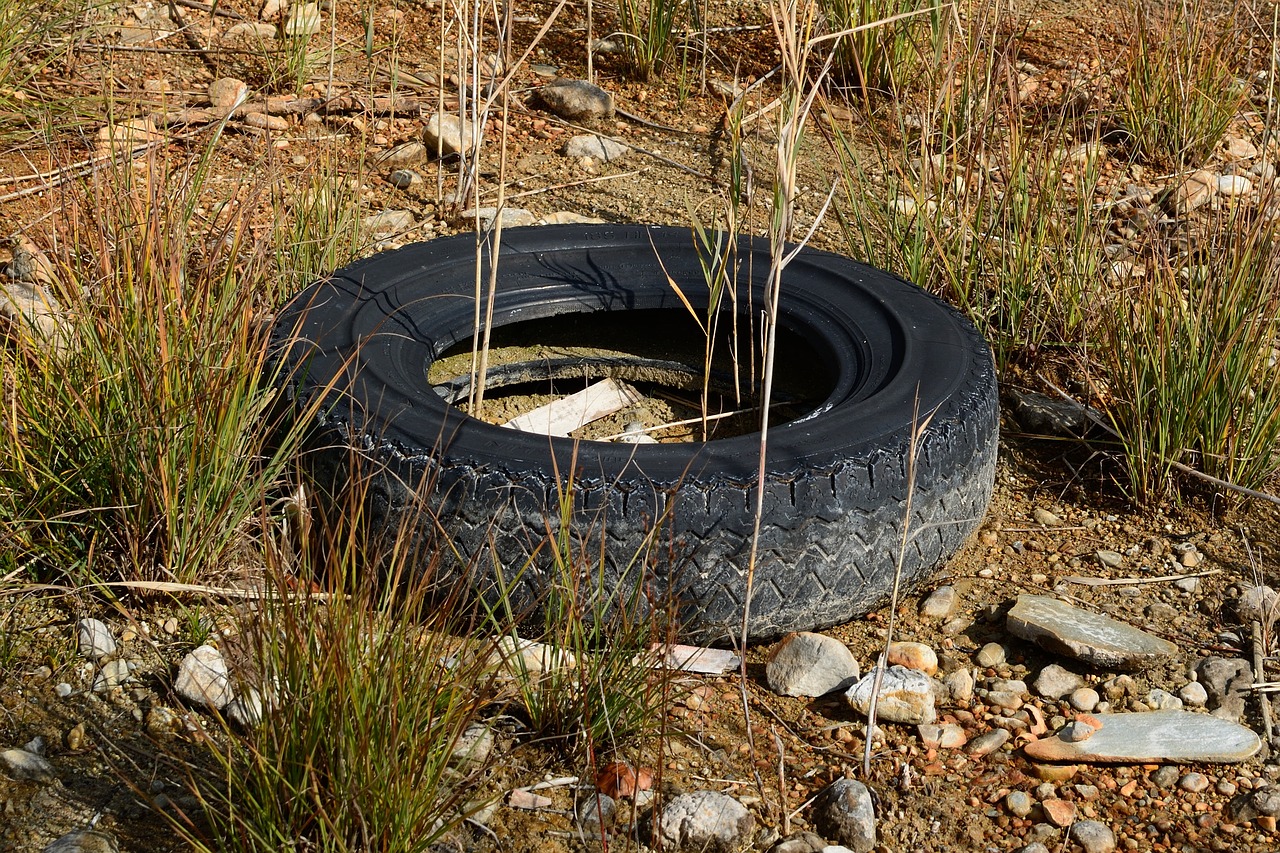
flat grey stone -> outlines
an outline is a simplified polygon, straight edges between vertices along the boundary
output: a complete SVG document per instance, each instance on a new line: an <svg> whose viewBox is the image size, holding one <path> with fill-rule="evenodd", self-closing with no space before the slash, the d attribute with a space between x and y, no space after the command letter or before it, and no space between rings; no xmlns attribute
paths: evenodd
<svg viewBox="0 0 1280 853"><path fill-rule="evenodd" d="M67 834L52 842L43 849L42 853L118 853L119 848L113 836L96 830L78 830Z"/></svg>
<svg viewBox="0 0 1280 853"><path fill-rule="evenodd" d="M105 662L96 676L92 685L92 691L100 693L121 686L132 680L132 672L137 666L135 662L116 659Z"/></svg>
<svg viewBox="0 0 1280 853"><path fill-rule="evenodd" d="M1013 635L1035 642L1048 651L1082 660L1101 668L1124 669L1140 669L1173 655L1178 650L1174 644L1106 616L1091 613L1046 596L1020 595L1007 617L1007 628Z"/></svg>
<svg viewBox="0 0 1280 853"><path fill-rule="evenodd" d="M369 235L382 237L396 235L410 230L416 224L413 215L409 210L384 210L364 217L360 223L362 230Z"/></svg>
<svg viewBox="0 0 1280 853"><path fill-rule="evenodd" d="M1033 684L1034 691L1042 698L1057 699L1070 694L1084 685L1084 678L1056 664L1051 664L1044 667L1039 674Z"/></svg>
<svg viewBox="0 0 1280 853"><path fill-rule="evenodd" d="M114 654L117 648L116 642L108 626L100 620L93 618L85 618L78 621L77 630L78 647L81 655L94 660Z"/></svg>
<svg viewBox="0 0 1280 853"><path fill-rule="evenodd" d="M1107 763L1195 763L1233 763L1247 760L1261 748L1261 740L1255 732L1239 724L1210 715L1179 710L1167 710L1141 713L1094 714L1095 719L1103 725L1086 740L1073 742L1059 735L1028 743L1023 749L1032 760Z"/></svg>
<svg viewBox="0 0 1280 853"><path fill-rule="evenodd" d="M44 757L24 749L14 748L0 752L0 764L9 777L17 781L33 781L49 785L56 780L57 776L53 765Z"/></svg>
<svg viewBox="0 0 1280 853"><path fill-rule="evenodd" d="M662 810L659 826L654 839L663 849L686 851L707 851L711 853L727 853L741 849L755 829L755 818L741 803L728 795L713 791L700 791L679 795L671 800Z"/></svg>
<svg viewBox="0 0 1280 853"><path fill-rule="evenodd" d="M426 159L428 152L426 145L417 141L410 141L395 146L382 153L376 160L378 166L391 169L402 169L416 165Z"/></svg>
<svg viewBox="0 0 1280 853"><path fill-rule="evenodd" d="M780 695L798 697L818 697L849 686L859 677L860 669L857 660L847 646L833 638L810 632L789 633L771 654L766 665L766 680L770 689Z"/></svg>
<svg viewBox="0 0 1280 853"><path fill-rule="evenodd" d="M562 152L566 157L590 157L607 162L618 160L628 154L631 149L626 145L611 139L591 134L583 134L569 138L563 147Z"/></svg>
<svg viewBox="0 0 1280 853"><path fill-rule="evenodd" d="M922 618L944 620L952 615L959 603L959 595L954 586L946 585L936 589L923 600L919 607L919 613Z"/></svg>
<svg viewBox="0 0 1280 853"><path fill-rule="evenodd" d="M599 87L582 80L558 79L535 91L536 99L541 106L561 117L571 120L588 120L608 118L614 114L614 104L612 95Z"/></svg>
<svg viewBox="0 0 1280 853"><path fill-rule="evenodd" d="M422 137L427 153L433 156L437 154L444 156L459 154L465 150L473 152L480 142L479 135L469 122L465 122L456 115L445 113L436 113L429 118L424 127Z"/></svg>
<svg viewBox="0 0 1280 853"><path fill-rule="evenodd" d="M504 207L501 212L501 219L503 228L510 228L528 226L536 224L537 218L529 211L525 209ZM474 208L463 211L461 215L467 221L478 217L481 228L487 228L491 226L498 215L498 208L491 206Z"/></svg>

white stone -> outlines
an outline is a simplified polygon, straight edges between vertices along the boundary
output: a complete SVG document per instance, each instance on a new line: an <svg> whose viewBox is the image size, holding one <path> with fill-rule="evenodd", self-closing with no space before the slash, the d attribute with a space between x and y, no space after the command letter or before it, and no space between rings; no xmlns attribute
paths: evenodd
<svg viewBox="0 0 1280 853"><path fill-rule="evenodd" d="M108 626L103 622L93 617L79 620L77 627L78 648L81 655L88 658L96 660L114 654L117 649L117 644Z"/></svg>
<svg viewBox="0 0 1280 853"><path fill-rule="evenodd" d="M174 690L189 702L206 705L221 710L235 697L231 686L227 664L220 651L215 647L203 644L184 657L180 664Z"/></svg>
<svg viewBox="0 0 1280 853"><path fill-rule="evenodd" d="M946 585L936 589L920 603L919 613L922 617L930 619L946 619L954 612L959 602L959 595L954 586Z"/></svg>
<svg viewBox="0 0 1280 853"><path fill-rule="evenodd" d="M893 666L884 670L876 703L876 719L880 721L895 722L913 725L932 723L936 717L933 679L918 671L899 666ZM851 707L865 716L869 716L877 671L873 669L856 682L845 694L846 700Z"/></svg>
<svg viewBox="0 0 1280 853"><path fill-rule="evenodd" d="M1165 660L1179 650L1174 644L1114 619L1077 608L1049 597L1023 594L1018 597L1006 620L1007 630L1016 636L1035 642L1050 652L1070 655L1099 667L1123 669L1136 669Z"/></svg>
<svg viewBox="0 0 1280 853"><path fill-rule="evenodd" d="M966 668L962 668L946 675L943 680L948 692L951 701L958 706L967 705L972 699L974 694L975 680L972 670Z"/></svg>
<svg viewBox="0 0 1280 853"><path fill-rule="evenodd" d="M45 784L49 784L56 780L57 776L53 766L46 758L25 749L14 748L0 752L0 763L8 776L16 781L33 781Z"/></svg>
<svg viewBox="0 0 1280 853"><path fill-rule="evenodd" d="M788 634L771 654L766 664L766 681L770 689L781 695L800 697L818 697L836 690L845 689L857 679L860 673L860 667L852 652L840 641L818 633L801 632Z"/></svg>
<svg viewBox="0 0 1280 853"><path fill-rule="evenodd" d="M256 44L275 37L277 33L276 27L271 24L259 22L246 22L238 23L229 28L224 36L226 40L231 41L241 40Z"/></svg>
<svg viewBox="0 0 1280 853"><path fill-rule="evenodd" d="M1238 175L1223 175L1218 180L1218 192L1227 196L1237 196L1247 194L1253 190L1253 184L1248 178Z"/></svg>
<svg viewBox="0 0 1280 853"><path fill-rule="evenodd" d="M857 853L869 853L875 848L877 829L873 802L868 788L861 782L846 778L839 778L829 785L818 795L813 806L813 819L816 829L824 836Z"/></svg>
<svg viewBox="0 0 1280 853"><path fill-rule="evenodd" d="M480 136L469 122L465 122L457 116L449 113L436 113L429 118L424 127L422 137L428 154L435 156L445 156L462 153L465 149L469 155L473 153L480 143Z"/></svg>
<svg viewBox="0 0 1280 853"><path fill-rule="evenodd" d="M677 796L667 803L662 811L655 839L663 849L692 851L697 850L736 850L743 846L755 829L755 818L741 803L728 795L713 791L698 791Z"/></svg>
<svg viewBox="0 0 1280 853"><path fill-rule="evenodd" d="M124 685L132 679L132 671L137 667L135 662L116 659L105 662L96 676L91 688L95 692L104 692L112 688Z"/></svg>
<svg viewBox="0 0 1280 853"><path fill-rule="evenodd" d="M1207 703L1208 699L1207 693L1203 685L1194 681L1188 683L1181 688L1178 693L1179 697L1186 706L1194 708L1202 707Z"/></svg>
<svg viewBox="0 0 1280 853"><path fill-rule="evenodd" d="M501 220L504 228L511 228L528 226L536 224L537 218L529 210L517 208L503 208L501 212ZM489 228L499 215L497 207L487 206L486 207L474 208L463 211L461 215L465 219L470 220L478 218L481 228Z"/></svg>
<svg viewBox="0 0 1280 853"><path fill-rule="evenodd" d="M577 158L588 157L605 162L617 161L630 153L631 149L623 143L593 134L582 134L569 138L561 150L565 156Z"/></svg>
<svg viewBox="0 0 1280 853"><path fill-rule="evenodd" d="M224 707L224 714L234 722L242 727L247 729L256 727L264 721L267 708L261 692L253 687L249 687Z"/></svg>
<svg viewBox="0 0 1280 853"><path fill-rule="evenodd" d="M235 78L226 77L215 80L208 86L208 96L213 107L224 112L232 109L244 101L248 94L248 86L242 81Z"/></svg>
<svg viewBox="0 0 1280 853"><path fill-rule="evenodd" d="M291 7L283 33L289 38L302 38L311 36L320 31L322 24L322 17L319 5L315 3L304 3Z"/></svg>
<svg viewBox="0 0 1280 853"><path fill-rule="evenodd" d="M361 228L366 234L376 237L387 237L402 234L414 227L415 221L412 213L407 210L384 210L377 213L371 214L361 219L360 224Z"/></svg>

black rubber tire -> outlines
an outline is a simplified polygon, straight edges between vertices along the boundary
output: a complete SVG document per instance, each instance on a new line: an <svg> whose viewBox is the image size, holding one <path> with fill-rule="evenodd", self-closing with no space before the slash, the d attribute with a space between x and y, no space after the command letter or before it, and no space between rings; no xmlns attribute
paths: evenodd
<svg viewBox="0 0 1280 853"><path fill-rule="evenodd" d="M311 454L317 479L338 485L358 478L368 489L364 513L385 531L416 524L420 544L444 531L467 563L468 580L481 595L494 596L498 570L514 610L535 606L548 585L546 554L529 562L530 553L559 525L558 485L573 470L573 537L598 559L584 570L602 594L618 594L637 553L648 553L644 591L651 601L678 595L684 635L707 642L738 635L747 587L746 564L753 523L759 434L700 443L632 445L550 438L482 423L441 400L426 383L427 366L472 331L475 237L464 235L410 246L353 264L302 292L279 315L272 346L288 399L296 403L325 395ZM905 518L913 412L934 413L918 449L908 545L903 556L901 587L908 592L954 552L982 518L993 487L998 433L997 387L990 349L970 322L945 303L894 276L834 254L805 249L787 267L779 310L781 324L799 333L820 353L834 381L834 391L813 414L770 428L766 489L748 630L753 641L845 622L885 604L891 592ZM681 307L667 273L696 301L703 277L690 231L666 227L573 225L510 229L503 235L494 325L563 314ZM760 305L768 262L767 242L741 240L741 258L752 257L754 304ZM422 517L421 493L431 515Z"/></svg>

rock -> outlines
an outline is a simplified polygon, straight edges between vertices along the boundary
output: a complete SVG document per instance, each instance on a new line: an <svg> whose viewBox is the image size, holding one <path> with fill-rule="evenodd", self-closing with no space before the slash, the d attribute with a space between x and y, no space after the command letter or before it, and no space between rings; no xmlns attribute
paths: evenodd
<svg viewBox="0 0 1280 853"><path fill-rule="evenodd" d="M833 638L810 632L789 633L771 654L766 664L766 682L771 690L781 695L799 697L818 697L834 691L848 688L860 675L859 664L847 646Z"/></svg>
<svg viewBox="0 0 1280 853"><path fill-rule="evenodd" d="M1267 184L1275 180L1277 173L1274 163L1264 160L1254 164L1248 171L1248 174L1260 182Z"/></svg>
<svg viewBox="0 0 1280 853"><path fill-rule="evenodd" d="M408 169L398 169L391 172L388 176L388 182L398 189L404 190L408 189L417 183L420 183L422 179L416 172Z"/></svg>
<svg viewBox="0 0 1280 853"><path fill-rule="evenodd" d="M1248 178L1238 175L1224 175L1218 178L1218 192L1223 195L1231 197L1247 194L1253 190L1253 184Z"/></svg>
<svg viewBox="0 0 1280 853"><path fill-rule="evenodd" d="M1066 827L1071 825L1075 820L1077 808L1073 802L1057 798L1049 798L1041 801L1041 806L1049 823L1059 827Z"/></svg>
<svg viewBox="0 0 1280 853"><path fill-rule="evenodd" d="M425 160L428 154L428 148L424 143L417 141L410 141L395 146L382 153L375 161L379 167L395 170L402 169L419 164Z"/></svg>
<svg viewBox="0 0 1280 853"><path fill-rule="evenodd" d="M260 725L265 718L266 708L262 694L257 688L249 687L227 704L224 710L225 715L235 723L245 729L250 729Z"/></svg>
<svg viewBox="0 0 1280 853"><path fill-rule="evenodd" d="M591 134L584 134L571 137L561 149L564 156L577 158L589 157L606 162L618 160L627 155L631 150L628 146L615 140Z"/></svg>
<svg viewBox="0 0 1280 853"><path fill-rule="evenodd" d="M445 156L461 154L465 150L469 154L473 153L480 143L479 135L469 122L465 122L455 115L444 113L437 113L428 118L422 133L423 143L428 153L433 156Z"/></svg>
<svg viewBox="0 0 1280 853"><path fill-rule="evenodd" d="M259 22L240 22L229 28L225 34L224 38L229 41L243 40L256 45L269 39L274 39L277 33L276 27L270 24Z"/></svg>
<svg viewBox="0 0 1280 853"><path fill-rule="evenodd" d="M33 334L37 340L52 343L56 348L64 339L67 322L59 303L43 285L18 279L18 275L30 275L16 251L13 262L7 268L12 281L0 281L0 316L4 316L13 325L21 327Z"/></svg>
<svg viewBox="0 0 1280 853"><path fill-rule="evenodd" d="M814 833L802 831L794 833L780 840L769 849L769 853L821 853L827 845L825 840Z"/></svg>
<svg viewBox="0 0 1280 853"><path fill-rule="evenodd" d="M545 215L541 220L542 224L604 224L606 220L577 213L568 211L558 211Z"/></svg>
<svg viewBox="0 0 1280 853"><path fill-rule="evenodd" d="M365 216L360 221L360 226L363 232L371 237L378 238L385 238L400 235L412 229L416 223L412 213L407 210L393 210L387 209Z"/></svg>
<svg viewBox="0 0 1280 853"><path fill-rule="evenodd" d="M538 220L529 210L507 207L502 209L501 216L503 228L510 228L534 225ZM488 229L499 215L496 207L489 206L464 210L461 214L463 219L478 219L482 229Z"/></svg>
<svg viewBox="0 0 1280 853"><path fill-rule="evenodd" d="M999 666L1005 663L1007 658L1007 651L1004 646L999 643L993 642L989 642L982 647L975 657L975 662L980 666L986 668L991 668Z"/></svg>
<svg viewBox="0 0 1280 853"><path fill-rule="evenodd" d="M1060 526L1062 522L1061 518L1049 511L1040 507L1036 507L1032 514L1035 521L1045 527L1053 527Z"/></svg>
<svg viewBox="0 0 1280 853"><path fill-rule="evenodd" d="M1184 593L1194 593L1199 589L1201 579L1198 577L1184 577L1174 581L1174 586Z"/></svg>
<svg viewBox="0 0 1280 853"><path fill-rule="evenodd" d="M955 723L945 723L941 724L923 724L918 727L918 734L923 744L928 748L956 749L964 746L967 741L967 736L960 725Z"/></svg>
<svg viewBox="0 0 1280 853"><path fill-rule="evenodd" d="M263 8L261 12L261 19L265 21L273 20L282 16L289 6L289 0L265 0Z"/></svg>
<svg viewBox="0 0 1280 853"><path fill-rule="evenodd" d="M11 240L11 249L12 259L6 270L7 275L15 281L47 287L56 283L57 279L56 267L44 252L29 238L19 233ZM53 307L57 307L55 302Z"/></svg>
<svg viewBox="0 0 1280 853"><path fill-rule="evenodd" d="M986 756L1000 749L1011 738L1008 730L1001 728L996 728L980 735L969 741L966 751L969 755L976 757Z"/></svg>
<svg viewBox="0 0 1280 853"><path fill-rule="evenodd" d="M499 641L496 649L490 659L495 664L499 664L516 678L536 680L549 671L575 667L577 663L575 658L571 653L550 645L511 636L504 636Z"/></svg>
<svg viewBox="0 0 1280 853"><path fill-rule="evenodd" d="M654 841L664 849L691 851L707 851L711 853L730 853L741 848L754 831L755 819L742 804L730 796L712 791L700 791L676 796L663 808Z"/></svg>
<svg viewBox="0 0 1280 853"><path fill-rule="evenodd" d="M457 737L450 754L450 763L469 771L482 768L490 757L496 741L493 729L482 723L472 723Z"/></svg>
<svg viewBox="0 0 1280 853"><path fill-rule="evenodd" d="M967 668L963 668L949 674L944 678L943 682L947 689L951 701L958 705L967 705L972 699L974 694L975 680L972 671Z"/></svg>
<svg viewBox="0 0 1280 853"><path fill-rule="evenodd" d="M1011 634L1037 643L1050 652L1072 656L1100 668L1135 669L1150 665L1173 655L1178 650L1174 644L1106 616L1093 614L1046 596L1020 595L1008 615L1006 625Z"/></svg>
<svg viewBox="0 0 1280 853"><path fill-rule="evenodd" d="M959 604L959 594L953 586L948 585L937 588L926 598L922 601L919 607L919 615L924 618L941 620L949 618Z"/></svg>
<svg viewBox="0 0 1280 853"><path fill-rule="evenodd" d="M1161 789L1166 789L1170 788L1176 784L1179 778L1179 769L1175 766L1169 765L1165 765L1160 767L1151 774L1151 782Z"/></svg>
<svg viewBox="0 0 1280 853"><path fill-rule="evenodd" d="M1039 697L1052 699L1058 699L1084 686L1084 678L1056 664L1050 664L1042 669L1033 684L1033 688Z"/></svg>
<svg viewBox="0 0 1280 853"><path fill-rule="evenodd" d="M1112 830L1104 824L1096 820L1086 820L1077 822L1071 826L1068 832L1070 838L1082 847L1085 853L1113 853L1116 849L1116 839Z"/></svg>
<svg viewBox="0 0 1280 853"><path fill-rule="evenodd" d="M225 77L216 80L209 84L208 95L211 104L215 109L225 113L235 108L247 98L249 90L247 84L237 78Z"/></svg>
<svg viewBox="0 0 1280 853"><path fill-rule="evenodd" d="M1174 189L1172 196L1176 212L1180 214L1186 214L1208 203L1216 193L1218 185L1217 175L1207 170L1198 170L1192 174Z"/></svg>
<svg viewBox="0 0 1280 853"><path fill-rule="evenodd" d="M821 792L815 800L812 818L815 826L822 835L843 845L858 853L869 853L876 845L876 819L870 792L863 783L850 779L842 778L836 780Z"/></svg>
<svg viewBox="0 0 1280 853"><path fill-rule="evenodd" d="M203 644L184 657L180 664L174 687L176 692L187 701L221 710L235 697L230 683L228 667L220 651L215 647Z"/></svg>
<svg viewBox="0 0 1280 853"><path fill-rule="evenodd" d="M1223 137L1220 144L1223 151L1230 160L1243 160L1252 159L1258 156L1259 152L1256 146L1250 141L1242 137L1233 134L1229 134Z"/></svg>
<svg viewBox="0 0 1280 853"><path fill-rule="evenodd" d="M70 696L73 691L72 686L66 682L59 682L55 687L55 693L60 698L66 698Z"/></svg>
<svg viewBox="0 0 1280 853"><path fill-rule="evenodd" d="M1094 711L1101 700L1101 698L1097 691L1088 687L1080 687L1073 691L1070 696L1069 701L1072 707L1079 711L1088 713Z"/></svg>
<svg viewBox="0 0 1280 853"><path fill-rule="evenodd" d="M1213 714L1231 720L1239 720L1245 711L1246 699L1250 692L1253 681L1253 670L1247 661L1218 657L1209 657L1201 661L1196 667L1197 679L1206 692L1206 705Z"/></svg>
<svg viewBox="0 0 1280 853"><path fill-rule="evenodd" d="M82 656L95 660L114 654L117 649L117 644L108 626L103 622L93 617L79 620L77 627L78 649Z"/></svg>
<svg viewBox="0 0 1280 853"><path fill-rule="evenodd" d="M1236 613L1241 623L1247 626L1255 620L1268 628L1274 625L1280 613L1280 595L1269 586L1259 585L1248 588L1237 600L1235 606Z"/></svg>
<svg viewBox="0 0 1280 853"><path fill-rule="evenodd" d="M887 662L892 665L898 665L911 669L919 671L931 676L937 672L938 666L938 660L936 652L930 647L922 643L907 641L894 641L888 647Z"/></svg>
<svg viewBox="0 0 1280 853"><path fill-rule="evenodd" d="M1182 700L1162 689L1156 688L1149 691L1145 700L1148 707L1153 710L1181 710L1183 706Z"/></svg>
<svg viewBox="0 0 1280 853"><path fill-rule="evenodd" d="M876 703L876 720L917 725L934 722L936 716L933 683L929 677L918 671L899 666L893 666L884 670ZM845 695L847 703L865 716L869 714L876 673L873 669L851 686Z"/></svg>
<svg viewBox="0 0 1280 853"><path fill-rule="evenodd" d="M1062 400L1038 393L1013 390L1014 416L1025 430L1033 434L1083 436L1093 425L1086 407L1078 403Z"/></svg>
<svg viewBox="0 0 1280 853"><path fill-rule="evenodd" d="M288 119L282 116L275 116L256 111L246 113L241 120L245 126L275 132L283 132L288 130L290 126Z"/></svg>
<svg viewBox="0 0 1280 853"><path fill-rule="evenodd" d="M1061 731L1060 736L1066 740L1073 743L1078 743L1088 739L1094 734L1096 728L1083 721L1075 720L1068 723Z"/></svg>
<svg viewBox="0 0 1280 853"><path fill-rule="evenodd" d="M1096 552L1096 556L1102 565L1109 568L1119 568L1123 563L1123 555L1115 551L1102 549Z"/></svg>
<svg viewBox="0 0 1280 853"><path fill-rule="evenodd" d="M1175 710L1138 713L1094 714L1101 726L1088 740L1073 742L1064 736L1065 728L1054 736L1026 744L1024 751L1033 761L1059 761L1105 763L1193 763L1197 762L1232 763L1246 760L1260 749L1261 741L1253 731L1241 725L1209 715Z"/></svg>
<svg viewBox="0 0 1280 853"><path fill-rule="evenodd" d="M113 125L109 125L99 129L97 136L98 147L100 151L114 153L123 152L144 144L167 140L167 135L159 131L150 119L132 119Z"/></svg>
<svg viewBox="0 0 1280 853"><path fill-rule="evenodd" d="M57 774L52 764L42 756L23 748L13 748L0 752L0 766L10 778L16 781L32 781L43 784L51 784L57 780Z"/></svg>
<svg viewBox="0 0 1280 853"><path fill-rule="evenodd" d="M132 671L137 667L135 662L116 659L105 662L97 674L92 685L92 691L100 693L124 685L132 679Z"/></svg>
<svg viewBox="0 0 1280 853"><path fill-rule="evenodd" d="M76 830L59 838L44 848L42 853L118 853L119 848L114 836L95 830Z"/></svg>
<svg viewBox="0 0 1280 853"><path fill-rule="evenodd" d="M1026 845L1019 850L1018 853L1050 853L1049 849L1044 843L1036 841L1038 842L1032 842Z"/></svg>
<svg viewBox="0 0 1280 853"><path fill-rule="evenodd" d="M534 94L539 105L560 117L574 121L612 118L614 112L613 96L599 87L585 81L560 78L538 89Z"/></svg>
<svg viewBox="0 0 1280 853"><path fill-rule="evenodd" d="M1208 695L1203 685L1193 681L1185 685L1179 690L1178 695L1186 707L1196 708L1202 707L1208 702Z"/></svg>
<svg viewBox="0 0 1280 853"><path fill-rule="evenodd" d="M1275 817L1280 816L1280 788L1265 785L1250 791L1245 791L1233 797L1228 806L1228 813L1233 821L1240 822L1253 820L1258 817Z"/></svg>
<svg viewBox="0 0 1280 853"><path fill-rule="evenodd" d="M1200 793L1206 790L1209 786L1209 780L1204 774L1197 772L1190 772L1181 777L1178 781L1178 787L1183 790L1192 793Z"/></svg>
<svg viewBox="0 0 1280 853"><path fill-rule="evenodd" d="M1015 817L1024 818L1028 816L1032 811L1033 803L1032 799L1026 791L1015 790L1006 795L1005 800L1005 807L1008 812Z"/></svg>
<svg viewBox="0 0 1280 853"><path fill-rule="evenodd" d="M550 808L554 803L550 798L522 788L517 788L509 792L507 799L507 805L513 808L525 810L538 810Z"/></svg>
<svg viewBox="0 0 1280 853"><path fill-rule="evenodd" d="M285 37L294 38L304 38L316 34L322 27L322 17L319 5L315 3L303 3L291 6L284 30Z"/></svg>
<svg viewBox="0 0 1280 853"><path fill-rule="evenodd" d="M575 814L578 824L584 828L594 828L598 831L602 828L607 828L611 826L617 810L617 803L613 798L603 793L597 793L582 801L578 806Z"/></svg>

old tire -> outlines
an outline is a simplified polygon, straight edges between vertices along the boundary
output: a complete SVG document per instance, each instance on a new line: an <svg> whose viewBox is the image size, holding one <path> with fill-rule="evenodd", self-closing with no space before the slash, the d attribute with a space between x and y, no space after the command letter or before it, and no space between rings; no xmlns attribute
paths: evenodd
<svg viewBox="0 0 1280 853"><path fill-rule="evenodd" d="M273 341L274 363L288 400L318 404L309 456L316 479L341 491L342 483L360 481L365 516L387 532L410 524L424 561L447 534L473 591L493 599L499 586L515 612L536 608L551 581L546 547L530 556L560 523L560 497L572 471L572 534L587 554L580 569L604 597L641 589L650 603L676 599L685 635L708 641L738 633L747 591L747 557L752 528L759 434L698 443L633 445L553 439L482 423L443 401L426 383L426 369L447 347L471 337L475 238L465 235L405 247L352 264L304 291L279 314ZM996 378L989 348L968 320L944 303L897 277L834 254L806 249L787 267L779 322L804 337L820 355L833 390L814 413L771 428L758 558L748 625L752 640L842 623L883 605L890 595L906 522L910 527L900 573L904 592L919 583L956 550L983 516L993 486L998 426ZM548 226L507 230L503 238L494 326L537 317L660 308L684 310L666 279L669 273L690 300L706 299L701 268L687 229L632 226ZM754 304L760 305L768 259L767 245L742 239L740 253L752 257ZM914 487L908 480L914 412L932 416L917 448Z"/></svg>

